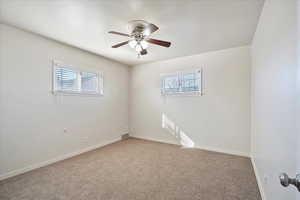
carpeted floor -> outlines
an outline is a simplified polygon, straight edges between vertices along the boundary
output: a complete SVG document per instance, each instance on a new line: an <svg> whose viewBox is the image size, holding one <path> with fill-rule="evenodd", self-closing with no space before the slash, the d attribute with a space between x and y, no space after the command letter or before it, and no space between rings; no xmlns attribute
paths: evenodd
<svg viewBox="0 0 300 200"><path fill-rule="evenodd" d="M235 156L196 149L185 149L178 146L136 139L130 139L115 143L52 165L35 170L0 182L0 200L8 200L118 200L232 200L261 200L251 162L248 158Z"/></svg>

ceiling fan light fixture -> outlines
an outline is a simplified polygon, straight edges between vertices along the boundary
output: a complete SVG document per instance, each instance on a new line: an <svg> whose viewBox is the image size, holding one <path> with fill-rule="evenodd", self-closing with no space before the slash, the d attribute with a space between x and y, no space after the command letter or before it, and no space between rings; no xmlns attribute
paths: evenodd
<svg viewBox="0 0 300 200"><path fill-rule="evenodd" d="M142 44L138 44L135 46L135 50L138 52L141 52L143 49L141 45Z"/></svg>
<svg viewBox="0 0 300 200"><path fill-rule="evenodd" d="M140 44L144 50L145 49L148 48L148 42L147 42L144 40L143 39L140 43Z"/></svg>
<svg viewBox="0 0 300 200"><path fill-rule="evenodd" d="M136 40L132 40L129 42L129 46L132 48L135 48L137 44L137 41Z"/></svg>

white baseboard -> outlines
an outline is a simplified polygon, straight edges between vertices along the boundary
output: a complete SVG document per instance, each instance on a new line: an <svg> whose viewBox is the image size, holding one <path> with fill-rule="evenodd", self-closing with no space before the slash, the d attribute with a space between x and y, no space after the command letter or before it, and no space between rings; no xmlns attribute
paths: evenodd
<svg viewBox="0 0 300 200"><path fill-rule="evenodd" d="M34 164L23 168L14 170L4 174L0 174L0 180L2 180L18 175L28 172L32 170L46 166L57 162L60 161L76 156L89 151L99 148L104 146L115 142L120 141L120 139L115 139L108 141L104 142L94 145L88 147L71 153L65 154L49 160Z"/></svg>
<svg viewBox="0 0 300 200"><path fill-rule="evenodd" d="M152 141L162 143L170 144L179 145L177 142L172 141L168 141L164 140L156 139L150 137L140 136L131 136L133 135L129 136L132 138L136 138L139 139Z"/></svg>
<svg viewBox="0 0 300 200"><path fill-rule="evenodd" d="M261 181L262 180L259 175L259 173L254 159L251 155L251 160L254 171L256 178L259 189L261 196L262 200L266 200L266 197L264 191L263 185Z"/></svg>
<svg viewBox="0 0 300 200"><path fill-rule="evenodd" d="M215 152L228 154L233 155L245 157L251 158L250 157L249 153L237 151L232 150L228 150L211 147L203 146L196 146L195 148L201 149L209 151L211 151Z"/></svg>
<svg viewBox="0 0 300 200"><path fill-rule="evenodd" d="M210 151L221 153L223 153L233 155L241 156L246 157L250 157L249 153L242 152L229 150L213 148L214 147L202 146L195 146L194 148ZM171 144L179 145L181 144L172 141L168 141L159 139L149 138L151 137L137 136L132 136L132 137L140 139L148 140L153 141L164 143Z"/></svg>
<svg viewBox="0 0 300 200"><path fill-rule="evenodd" d="M112 143L120 140L118 139L113 139L115 140L108 141L95 145L85 148L81 150L70 153L45 161L35 164L19 169L11 171L7 173L3 174L0 175L0 180L2 180L21 174L25 173L32 170L52 164L75 156L84 153L98 148ZM195 148L200 149L217 152L241 156L248 157L250 156L246 153L234 151L225 150L207 147L196 146ZM146 137L140 137L132 136L135 138L153 141L170 144L180 145L177 143L172 141L168 141L162 140ZM261 187L260 180L256 171L257 171L253 160L251 159L257 179L260 190L262 190Z"/></svg>

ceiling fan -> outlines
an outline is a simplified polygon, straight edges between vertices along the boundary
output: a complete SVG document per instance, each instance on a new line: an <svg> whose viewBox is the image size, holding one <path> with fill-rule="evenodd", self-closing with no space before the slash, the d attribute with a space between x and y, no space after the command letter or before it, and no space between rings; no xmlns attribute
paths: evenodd
<svg viewBox="0 0 300 200"><path fill-rule="evenodd" d="M128 28L131 33L129 34L122 33L114 31L110 31L107 33L114 34L129 37L130 39L126 41L112 46L112 48L116 48L129 44L130 47L135 49L138 53L138 56L142 55L146 55L148 53L147 50L149 43L165 47L170 47L171 43L170 42L154 39L149 37L150 35L159 29L156 25L147 22L143 20L133 20L128 23Z"/></svg>

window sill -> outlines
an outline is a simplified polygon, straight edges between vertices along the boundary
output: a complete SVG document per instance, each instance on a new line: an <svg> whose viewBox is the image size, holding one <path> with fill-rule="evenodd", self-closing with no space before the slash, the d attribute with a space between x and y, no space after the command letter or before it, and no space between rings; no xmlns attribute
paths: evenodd
<svg viewBox="0 0 300 200"><path fill-rule="evenodd" d="M56 96L95 96L98 97L96 96L100 97L104 95L101 93L85 92L81 92L65 91L52 91L52 94Z"/></svg>
<svg viewBox="0 0 300 200"><path fill-rule="evenodd" d="M178 92L174 93L169 93L161 94L162 97L171 96L200 96L204 95L200 92Z"/></svg>

